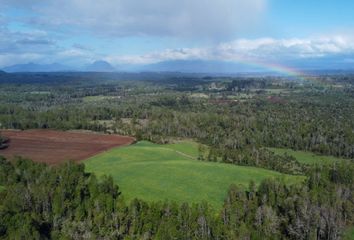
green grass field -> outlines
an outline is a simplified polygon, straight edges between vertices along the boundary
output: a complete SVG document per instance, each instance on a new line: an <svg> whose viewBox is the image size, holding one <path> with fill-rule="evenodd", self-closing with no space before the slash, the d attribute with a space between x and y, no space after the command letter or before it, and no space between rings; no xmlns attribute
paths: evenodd
<svg viewBox="0 0 354 240"><path fill-rule="evenodd" d="M272 151L276 154L279 155L283 155L286 153L296 158L300 163L309 164L330 164L336 162L344 160L342 159L331 156L327 156L317 155L311 152L299 151L295 151L290 149L276 148L267 148Z"/></svg>
<svg viewBox="0 0 354 240"><path fill-rule="evenodd" d="M85 161L86 169L90 172L95 172L98 176L107 175L111 175L120 188L126 199L140 198L148 201L169 200L174 200L178 202L187 202L191 203L206 200L214 206L221 207L229 186L233 183L247 187L251 179L257 183L266 178L277 177L282 178L286 181L291 183L302 181L304 177L284 175L276 172L258 168L238 166L227 164L204 162L193 159L198 156L198 144L196 143L187 141L174 144L160 145L151 143L146 141L142 141L127 147L115 148L104 153L95 156Z"/></svg>
<svg viewBox="0 0 354 240"><path fill-rule="evenodd" d="M349 228L345 231L343 239L346 240L354 240L354 226Z"/></svg>
<svg viewBox="0 0 354 240"><path fill-rule="evenodd" d="M181 154L191 158L197 159L199 154L198 148L199 146L199 144L193 141L180 141L178 142L173 144L157 145L158 146L170 149L175 151L178 153L183 153ZM153 143L148 142L147 143L151 145ZM206 146L205 147L206 149Z"/></svg>

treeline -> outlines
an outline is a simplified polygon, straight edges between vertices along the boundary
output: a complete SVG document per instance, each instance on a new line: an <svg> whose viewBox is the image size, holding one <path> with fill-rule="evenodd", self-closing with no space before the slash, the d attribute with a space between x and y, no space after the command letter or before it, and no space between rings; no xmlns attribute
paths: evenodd
<svg viewBox="0 0 354 240"><path fill-rule="evenodd" d="M352 107L353 101L334 97L341 102L329 101L323 95L318 97L292 100L288 99L289 103L272 103L262 99L254 101L225 106L221 105L189 103L193 106L184 105L185 109L178 106L167 109L166 107L155 108L149 112L147 124L141 126L135 125L132 130L138 137L156 142L164 143L171 137L193 138L211 147L207 160L214 160L220 159L224 162L245 165L263 167L287 173L296 173L303 172L303 167L293 158L289 156L276 156L263 147L276 147L315 152L319 154L336 156L350 159L354 159L354 112Z"/></svg>
<svg viewBox="0 0 354 240"><path fill-rule="evenodd" d="M313 151L322 154L354 159L354 121L353 100L335 99L341 102L330 102L325 100L326 94L316 98L317 101L325 101L321 103L312 101L312 99L291 101L285 104L279 103L275 104L262 99L248 102L225 106L215 106L211 104L200 107L199 111L189 111L189 106L185 105L186 110L178 110L160 109L160 111L152 112L149 117L149 124L143 130L147 136L152 138L156 135L163 137L174 136L198 138L209 143L213 146L219 145L231 150L242 149L247 146L258 147L262 146L291 148L297 150Z"/></svg>
<svg viewBox="0 0 354 240"><path fill-rule="evenodd" d="M297 239L341 239L344 229L348 226L352 226L354 221L353 184L354 169L353 164L344 162L331 168L322 167L313 169L305 183L290 186L279 180L265 180L258 187L251 182L247 189L234 185L230 187L223 206L219 209L213 209L207 203L191 204L177 204L173 202L146 202L137 199L127 203L110 176L98 180L95 175L84 172L84 165L68 163L58 167L52 167L20 159L10 162L0 158L0 185L5 187L0 192L0 239L164 239Z"/></svg>

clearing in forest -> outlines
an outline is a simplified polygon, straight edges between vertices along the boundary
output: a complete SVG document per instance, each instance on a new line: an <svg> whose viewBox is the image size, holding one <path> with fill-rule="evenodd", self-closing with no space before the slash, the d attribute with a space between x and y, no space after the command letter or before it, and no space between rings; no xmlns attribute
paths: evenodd
<svg viewBox="0 0 354 240"><path fill-rule="evenodd" d="M298 162L305 164L312 164L310 165L319 164L332 164L336 162L343 161L344 159L339 158L332 156L319 155L312 152L300 151L296 151L291 149L281 148L267 148L271 151L278 155L282 155L287 154L294 157Z"/></svg>
<svg viewBox="0 0 354 240"><path fill-rule="evenodd" d="M230 184L235 184L247 187L252 179L256 184L267 178L283 178L284 181L291 183L302 181L305 177L287 175L272 171L259 168L238 166L229 164L210 162L205 162L196 160L198 153L198 144L194 142L181 142L174 144L161 145L152 143L145 141L141 141L136 144L120 148L114 148L104 153L92 157L86 161L84 161L87 171L96 173L98 176L107 175L111 175L127 199L140 198L148 201L169 200L192 203L206 200L216 207L221 207Z"/></svg>

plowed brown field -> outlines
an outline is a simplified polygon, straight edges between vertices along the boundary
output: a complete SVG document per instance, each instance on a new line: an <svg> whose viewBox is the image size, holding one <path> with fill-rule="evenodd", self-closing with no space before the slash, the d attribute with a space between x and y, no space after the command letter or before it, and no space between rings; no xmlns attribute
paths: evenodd
<svg viewBox="0 0 354 240"><path fill-rule="evenodd" d="M83 160L114 147L132 144L135 140L134 138L130 137L115 135L108 135L89 133L70 132L50 130L28 130L24 131L8 130L2 130L1 133L10 139L10 144L8 148L0 150L0 154L10 159L16 156L32 159L33 161L47 163L51 165L55 165L68 160L77 161Z"/></svg>

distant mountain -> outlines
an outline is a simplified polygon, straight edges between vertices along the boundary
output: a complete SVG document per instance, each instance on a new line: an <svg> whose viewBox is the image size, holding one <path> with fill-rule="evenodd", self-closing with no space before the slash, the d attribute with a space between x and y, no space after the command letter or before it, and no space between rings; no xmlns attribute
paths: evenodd
<svg viewBox="0 0 354 240"><path fill-rule="evenodd" d="M109 63L105 61L96 61L91 64L87 66L86 66L84 70L90 72L113 72L117 70Z"/></svg>
<svg viewBox="0 0 354 240"><path fill-rule="evenodd" d="M0 75L5 75L8 74L4 71L0 70Z"/></svg>
<svg viewBox="0 0 354 240"><path fill-rule="evenodd" d="M195 73L236 73L250 71L260 71L263 69L254 68L237 63L234 62L220 61L196 60L176 60L172 61L166 61L147 65L137 68L141 71L164 72L174 72Z"/></svg>
<svg viewBox="0 0 354 240"><path fill-rule="evenodd" d="M5 71L10 73L15 72L54 72L69 71L71 70L70 67L58 63L48 64L40 64L32 63L28 63L26 64L20 64L9 66L4 68Z"/></svg>
<svg viewBox="0 0 354 240"><path fill-rule="evenodd" d="M350 71L354 71L354 60L345 62L341 56L335 58L317 59L307 59L288 61L279 64L279 71L274 70L272 67L268 67L268 63L254 65L228 61L208 60L181 60L163 61L158 63L136 66L131 66L129 70L138 71L161 72L171 72L194 73L205 73L210 74L214 73L219 74L236 74L251 73L256 74L261 73L272 74L274 73L283 75L282 66L299 70L305 72L313 72L313 70L325 70L330 71L335 70Z"/></svg>

